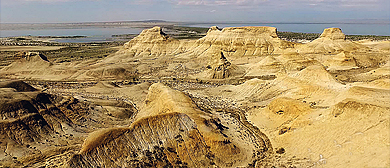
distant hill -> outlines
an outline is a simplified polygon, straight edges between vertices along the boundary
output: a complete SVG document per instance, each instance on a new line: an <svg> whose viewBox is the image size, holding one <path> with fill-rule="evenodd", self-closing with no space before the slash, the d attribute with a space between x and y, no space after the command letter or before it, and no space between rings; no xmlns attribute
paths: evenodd
<svg viewBox="0 0 390 168"><path fill-rule="evenodd" d="M140 22L166 22L168 21L160 20L145 20L143 21Z"/></svg>

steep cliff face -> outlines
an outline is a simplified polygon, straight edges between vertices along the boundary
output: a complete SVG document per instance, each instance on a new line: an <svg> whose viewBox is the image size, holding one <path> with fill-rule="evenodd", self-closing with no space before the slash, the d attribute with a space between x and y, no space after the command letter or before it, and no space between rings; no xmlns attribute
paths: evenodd
<svg viewBox="0 0 390 168"><path fill-rule="evenodd" d="M244 125L239 119L228 117L220 118L215 114L205 112L197 108L191 99L181 92L173 90L168 87L161 84L155 84L150 86L149 93L145 101L145 107L136 115L136 121L130 127L124 128L114 128L107 130L103 130L92 134L86 139L80 152L72 157L69 163L69 167L142 167L146 166L153 167L175 166L202 167L208 167L213 166L226 167L247 166L268 157L272 152L272 148L268 138L255 133Z"/></svg>
<svg viewBox="0 0 390 168"><path fill-rule="evenodd" d="M156 27L144 30L141 34L125 44L123 48L114 57L106 59L109 63L117 59L121 60L126 58L123 56L153 56L176 55L185 56L208 57L213 54L222 50L229 56L234 56L238 57L242 56L259 55L267 55L281 52L281 50L294 47L294 43L285 41L278 38L276 28L272 27L233 27L225 28L221 30L215 26L210 28L205 37L197 40L185 41L179 41L171 38L163 32L160 27Z"/></svg>
<svg viewBox="0 0 390 168"><path fill-rule="evenodd" d="M294 44L280 39L277 35L277 30L273 27L230 27L220 30L216 27L211 27L208 32L206 36L196 41L193 47L188 50L191 51L196 55L203 56L214 53L218 50L222 50L226 52L228 56L237 57L241 56L262 55L267 55L271 54L278 53L282 50L288 48L293 48Z"/></svg>

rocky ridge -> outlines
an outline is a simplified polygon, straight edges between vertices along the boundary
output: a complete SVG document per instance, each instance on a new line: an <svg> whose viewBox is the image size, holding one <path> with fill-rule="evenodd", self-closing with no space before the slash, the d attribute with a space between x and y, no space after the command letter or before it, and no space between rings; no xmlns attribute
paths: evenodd
<svg viewBox="0 0 390 168"><path fill-rule="evenodd" d="M71 167L111 166L128 167L140 166L155 167L173 166L208 167L214 165L218 167L222 167L243 166L255 163L260 160L271 157L272 151L272 147L266 137L258 137L238 122L221 124L228 118L221 119L212 114L206 113L197 108L190 98L186 96L182 93L171 89L161 84L155 84L150 87L148 96L145 101L146 105L137 115L136 120L129 128L115 128L91 134L84 143L82 148L79 154L74 156L70 162ZM229 130L240 132L240 136L238 136ZM116 155L104 152L108 150Z"/></svg>

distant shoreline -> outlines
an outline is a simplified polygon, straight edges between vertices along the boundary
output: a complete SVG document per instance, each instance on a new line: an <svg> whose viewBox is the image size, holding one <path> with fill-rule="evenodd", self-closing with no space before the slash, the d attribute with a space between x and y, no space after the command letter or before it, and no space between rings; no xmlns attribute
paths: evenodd
<svg viewBox="0 0 390 168"><path fill-rule="evenodd" d="M0 37L3 41L7 38L32 38L49 42L70 43L92 43L122 41L129 41L143 30L156 26L160 26L165 31L173 37L177 39L194 39L203 37L207 32L209 27L216 25L222 28L227 27L262 26L277 27L280 38L291 41L298 42L301 40L313 40L320 35L324 28L333 27L341 27L347 29L345 33L348 39L356 41L364 39L379 40L390 40L390 32L382 29L383 25L385 30L388 25L384 24L380 24L382 33L348 33L348 28L357 29L363 26L369 26L362 28L362 32L366 29L370 29L377 27L371 24L345 23L339 23L335 25L324 23L265 23L243 22L212 23L178 22L156 21L125 21L123 22L96 22L74 23L33 23L1 24ZM383 35L383 32L388 33Z"/></svg>
<svg viewBox="0 0 390 168"><path fill-rule="evenodd" d="M332 24L344 24L348 25L350 24L354 25L361 24L372 24L385 25L389 25L390 23L389 21L357 22L179 22L161 21L155 20L157 21L124 21L102 22L85 22L63 23L0 23L0 30L19 30L24 29L22 30L39 29L72 29L92 27L101 28L143 28L153 26L169 26L167 25L176 26L182 26L201 25L208 25L210 24L215 25L224 24L222 25L233 24L240 24L244 25L257 24L278 24L282 25L287 24L311 24L315 25Z"/></svg>
<svg viewBox="0 0 390 168"><path fill-rule="evenodd" d="M170 25L174 25L177 23L173 22L144 22L141 21L137 22L94 22L72 23L0 23L0 30L25 30L46 29L71 29L92 28L144 28L151 27L159 25L159 26Z"/></svg>

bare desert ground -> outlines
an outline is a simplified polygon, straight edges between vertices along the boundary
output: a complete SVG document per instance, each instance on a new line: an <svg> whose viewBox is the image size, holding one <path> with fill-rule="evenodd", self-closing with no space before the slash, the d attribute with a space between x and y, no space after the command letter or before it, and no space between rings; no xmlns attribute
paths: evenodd
<svg viewBox="0 0 390 168"><path fill-rule="evenodd" d="M57 50L65 47L57 46L0 46L0 51L19 51L23 50L32 51L38 51L53 50Z"/></svg>
<svg viewBox="0 0 390 168"><path fill-rule="evenodd" d="M208 29L207 33L198 38L183 39L170 36L159 27L147 28L131 40L118 47L107 45L103 46L81 46L70 53L59 45L46 52L33 52L34 48L22 48L29 51L13 53L0 71L0 167L182 167L390 167L390 44L388 40L351 40L338 28L326 28L320 36L304 43L280 38L275 27L231 27L220 29L214 26ZM16 49L19 47L1 47L0 50ZM87 54L96 49L100 52L96 55ZM77 52L79 57L68 56Z"/></svg>

